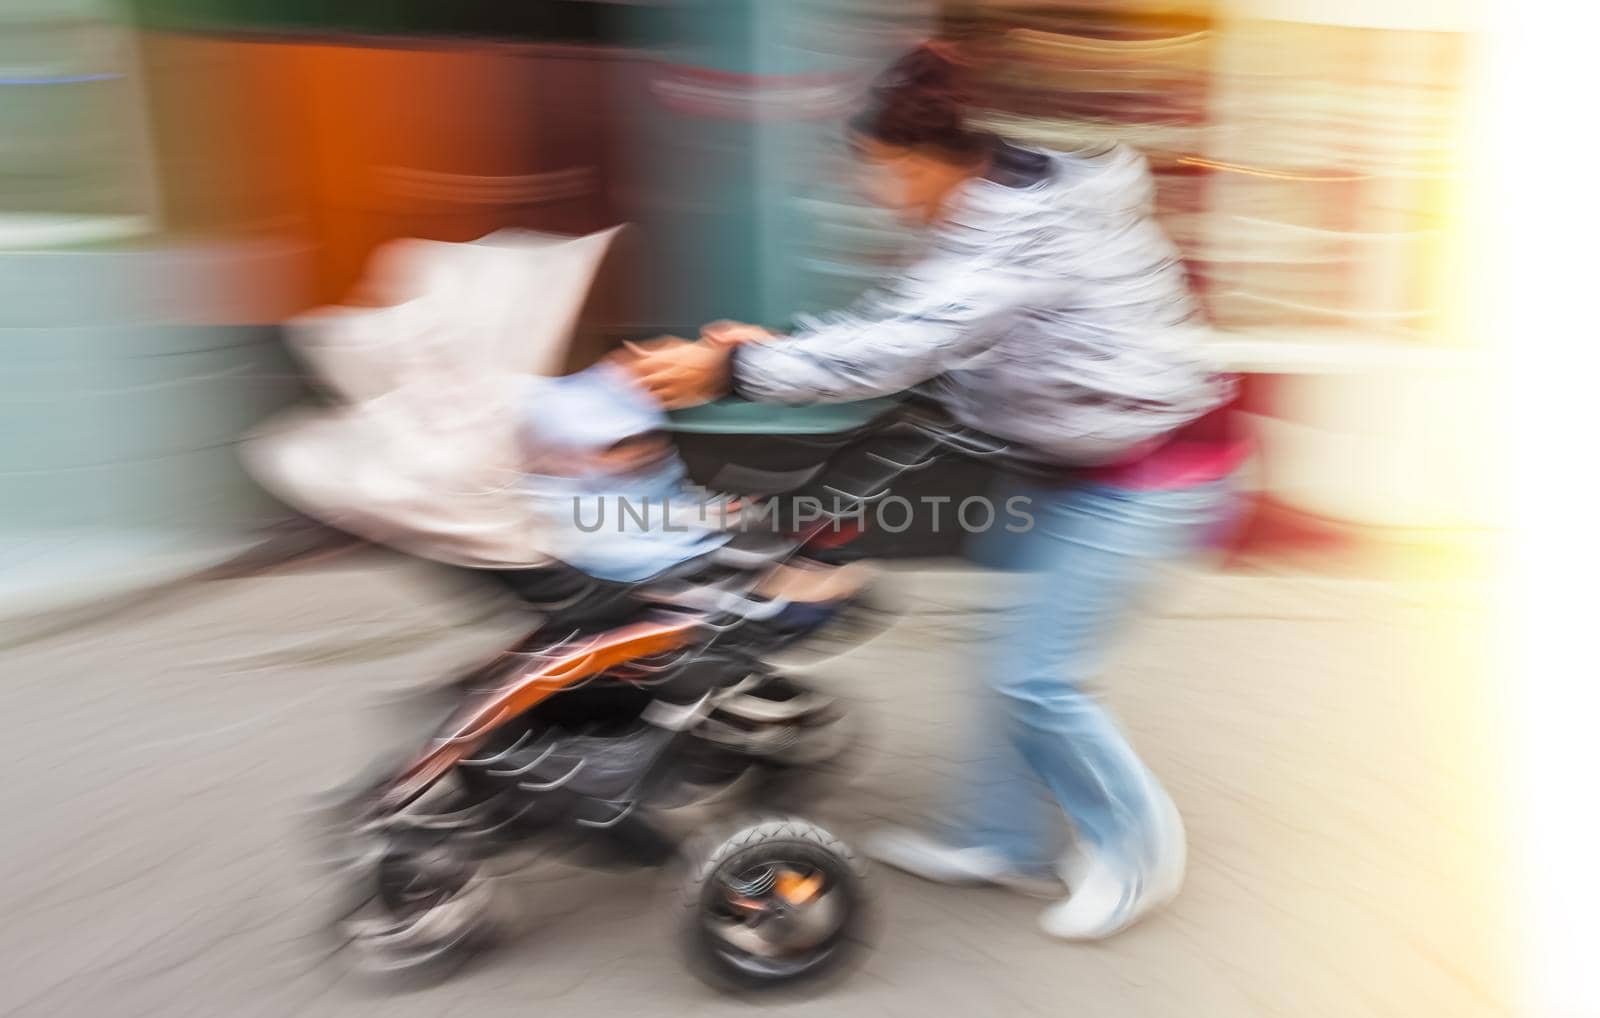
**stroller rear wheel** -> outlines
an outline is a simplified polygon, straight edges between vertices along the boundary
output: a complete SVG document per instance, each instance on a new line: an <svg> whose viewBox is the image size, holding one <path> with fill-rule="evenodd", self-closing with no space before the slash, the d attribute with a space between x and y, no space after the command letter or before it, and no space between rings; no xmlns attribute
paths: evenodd
<svg viewBox="0 0 1600 1018"><path fill-rule="evenodd" d="M356 904L335 925L348 965L367 976L426 982L445 977L490 939L495 928L493 882L478 863L461 855L448 841L399 839L384 847L364 880L365 892L357 896Z"/></svg>
<svg viewBox="0 0 1600 1018"><path fill-rule="evenodd" d="M816 983L843 972L859 954L865 940L867 906L863 866L846 845L820 826L798 819L786 818L752 823L702 850L690 860L691 870L682 890L681 938L691 970L705 982L721 990L762 990Z"/></svg>

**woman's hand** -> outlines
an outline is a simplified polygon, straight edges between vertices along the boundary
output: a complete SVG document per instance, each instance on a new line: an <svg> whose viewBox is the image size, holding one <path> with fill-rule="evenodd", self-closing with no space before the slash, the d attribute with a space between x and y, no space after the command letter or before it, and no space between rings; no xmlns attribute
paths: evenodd
<svg viewBox="0 0 1600 1018"><path fill-rule="evenodd" d="M735 344L703 341L695 342L673 337L663 337L643 344L626 343L628 354L618 359L622 366L631 371L642 386L666 409L681 409L709 402L725 394L731 385L731 357Z"/></svg>
<svg viewBox="0 0 1600 1018"><path fill-rule="evenodd" d="M745 343L770 339L774 338L774 334L760 326L729 320L719 320L702 326L701 331L702 341L721 346L736 346Z"/></svg>

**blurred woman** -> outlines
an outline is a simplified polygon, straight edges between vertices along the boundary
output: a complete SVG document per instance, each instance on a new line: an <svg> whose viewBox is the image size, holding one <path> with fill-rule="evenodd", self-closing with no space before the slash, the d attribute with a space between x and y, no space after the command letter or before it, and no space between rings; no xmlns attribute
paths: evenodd
<svg viewBox="0 0 1600 1018"><path fill-rule="evenodd" d="M982 658L996 711L984 760L938 832L882 831L867 847L882 860L929 879L1037 886L1055 870L1070 892L1043 914L1044 930L1074 940L1109 936L1176 894L1184 874L1185 831L1173 802L1087 688L1112 632L1157 562L1193 548L1215 529L1229 506L1228 477L1244 455L1240 444L1213 433L1231 384L1206 366L1197 348L1203 329L1177 251L1152 218L1153 183L1142 157L1122 146L1053 154L1013 145L968 125L955 64L932 45L903 56L877 83L850 131L874 198L925 229L925 247L909 269L846 310L807 320L789 337L726 322L707 327L702 342L666 341L639 352L631 369L666 406L694 405L730 391L748 399L792 404L859 400L927 383L956 419L998 437L1057 477L1049 483L1008 481L998 499L1026 496L1035 525L1020 534L998 528L980 537L978 553L988 564L1026 569L1027 605L1010 612ZM1064 858L1052 836L1058 817L1044 793L1064 811L1076 836Z"/></svg>

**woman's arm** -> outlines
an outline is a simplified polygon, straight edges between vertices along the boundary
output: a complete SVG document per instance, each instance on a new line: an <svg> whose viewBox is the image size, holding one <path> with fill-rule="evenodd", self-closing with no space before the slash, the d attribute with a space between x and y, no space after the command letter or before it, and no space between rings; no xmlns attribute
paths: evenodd
<svg viewBox="0 0 1600 1018"><path fill-rule="evenodd" d="M749 400L795 404L853 401L898 392L969 363L986 352L1018 311L1064 285L1059 272L1040 272L1018 253L1010 237L998 238L980 228L959 226L949 229L938 249L888 285L869 293L853 307L787 336L766 336L747 326L729 333L727 342L718 341L708 327L707 342L666 341L648 348L634 347L628 364L646 388L668 408L693 406L731 390Z"/></svg>
<svg viewBox="0 0 1600 1018"><path fill-rule="evenodd" d="M1016 288L996 280L978 266L963 264L937 268L920 265L890 287L865 300L859 308L791 336L743 343L733 351L730 376L733 391L750 400L796 404L852 401L901 391L973 360L987 350L1022 300Z"/></svg>

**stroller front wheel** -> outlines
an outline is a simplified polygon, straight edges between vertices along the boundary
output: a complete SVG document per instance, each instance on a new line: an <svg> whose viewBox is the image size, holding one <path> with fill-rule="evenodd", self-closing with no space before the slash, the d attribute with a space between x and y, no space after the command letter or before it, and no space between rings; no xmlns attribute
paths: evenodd
<svg viewBox="0 0 1600 1018"><path fill-rule="evenodd" d="M818 984L845 971L861 952L868 923L864 867L848 847L824 829L801 819L783 818L752 823L703 848L690 859L690 871L681 893L680 937L691 972L710 985L722 991L757 991Z"/></svg>

